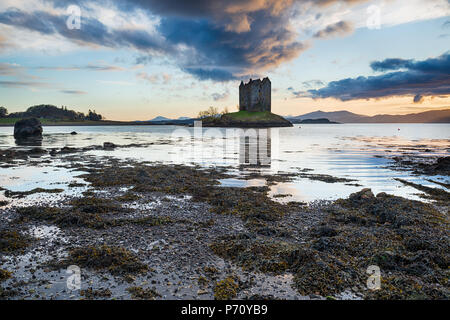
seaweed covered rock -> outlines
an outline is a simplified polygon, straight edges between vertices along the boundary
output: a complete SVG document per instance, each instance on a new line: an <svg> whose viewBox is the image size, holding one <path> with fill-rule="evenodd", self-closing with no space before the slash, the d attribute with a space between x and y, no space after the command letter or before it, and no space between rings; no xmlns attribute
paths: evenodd
<svg viewBox="0 0 450 320"><path fill-rule="evenodd" d="M148 270L148 266L140 261L136 255L125 248L103 245L99 247L94 247L92 246L76 248L70 251L67 259L55 264L57 266L74 264L86 268L96 270L107 270L115 275L122 275L138 273L144 273Z"/></svg>
<svg viewBox="0 0 450 320"><path fill-rule="evenodd" d="M434 170L443 173L450 173L450 157L448 156L446 157L444 157L438 158L434 168Z"/></svg>
<svg viewBox="0 0 450 320"><path fill-rule="evenodd" d="M43 131L41 123L37 118L31 118L27 119L23 119L16 122L14 126L14 138L17 139L38 138L42 138L42 133Z"/></svg>
<svg viewBox="0 0 450 320"><path fill-rule="evenodd" d="M340 199L323 208L324 216L316 225L302 232L302 242L275 234L267 236L248 228L250 232L218 239L209 246L214 253L241 266L245 269L275 274L289 272L294 275L293 283L301 295L316 295L336 297L348 290L367 299L448 299L450 295L448 288L448 269L450 258L448 248L449 239L448 235L449 222L446 215L437 210L433 205L381 193L375 196L370 189L364 189L351 195L346 199ZM368 266L379 266L381 273L381 289L372 291L367 288Z"/></svg>
<svg viewBox="0 0 450 320"><path fill-rule="evenodd" d="M10 278L11 278L12 275L11 272L10 272L6 270L0 269L0 282L2 282Z"/></svg>
<svg viewBox="0 0 450 320"><path fill-rule="evenodd" d="M229 300L235 297L236 297L239 286L238 284L233 277L230 276L222 280L217 283L214 289L214 298L217 300Z"/></svg>
<svg viewBox="0 0 450 320"><path fill-rule="evenodd" d="M6 253L23 252L26 247L30 246L31 238L16 231L8 231L0 231L0 253Z"/></svg>
<svg viewBox="0 0 450 320"><path fill-rule="evenodd" d="M139 286L128 287L127 290L133 299L144 300L153 300L161 296L155 289L138 287Z"/></svg>
<svg viewBox="0 0 450 320"><path fill-rule="evenodd" d="M286 242L266 240L255 238L250 234L241 234L241 235L219 239L210 245L213 252L223 258L228 259L240 265L247 270L254 270L279 274L284 272L293 266L296 262L295 252L299 257L303 254L305 257L309 254L304 253L298 246ZM296 251L299 250L303 253L301 254Z"/></svg>
<svg viewBox="0 0 450 320"><path fill-rule="evenodd" d="M428 157L424 158L419 158L411 157L411 155L404 155L402 156L397 156L392 158L395 162L394 168L406 169L411 170L416 174L423 174L432 176L435 175L450 175L450 156L439 157L430 162Z"/></svg>
<svg viewBox="0 0 450 320"><path fill-rule="evenodd" d="M365 188L360 191L352 194L349 196L349 200L353 201L357 201L370 199L374 199L374 195L371 190L370 188Z"/></svg>

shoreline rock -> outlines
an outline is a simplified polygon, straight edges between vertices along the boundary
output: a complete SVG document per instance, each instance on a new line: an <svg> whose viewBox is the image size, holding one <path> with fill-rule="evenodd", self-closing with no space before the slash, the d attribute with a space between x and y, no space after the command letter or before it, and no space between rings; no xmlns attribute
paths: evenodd
<svg viewBox="0 0 450 320"><path fill-rule="evenodd" d="M35 138L42 138L42 133L43 131L41 122L36 118L29 118L27 119L23 119L16 122L14 126L14 138L18 140L22 139Z"/></svg>

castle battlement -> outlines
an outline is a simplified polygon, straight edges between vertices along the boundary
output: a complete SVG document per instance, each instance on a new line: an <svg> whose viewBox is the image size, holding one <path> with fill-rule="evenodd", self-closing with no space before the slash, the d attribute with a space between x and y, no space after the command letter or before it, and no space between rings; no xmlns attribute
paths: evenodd
<svg viewBox="0 0 450 320"><path fill-rule="evenodd" d="M250 81L245 84L241 81L239 88L239 111L267 111L271 112L271 83L268 77L261 79L254 80L250 79Z"/></svg>

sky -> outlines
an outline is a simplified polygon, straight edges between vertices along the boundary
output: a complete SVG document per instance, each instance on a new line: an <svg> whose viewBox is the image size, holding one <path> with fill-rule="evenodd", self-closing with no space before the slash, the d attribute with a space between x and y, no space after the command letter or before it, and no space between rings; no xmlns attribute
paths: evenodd
<svg viewBox="0 0 450 320"><path fill-rule="evenodd" d="M159 116L174 118L185 116L193 117L210 106L237 112L239 82L268 76L272 83L272 112L283 115L298 115L318 110L327 111L346 110L361 114L403 114L450 108L450 0L348 0L344 1L330 0L196 0L190 1L160 0L1 0L0 5L0 104L11 112L22 111L32 105L51 104L85 112L92 109L111 120L147 120Z"/></svg>

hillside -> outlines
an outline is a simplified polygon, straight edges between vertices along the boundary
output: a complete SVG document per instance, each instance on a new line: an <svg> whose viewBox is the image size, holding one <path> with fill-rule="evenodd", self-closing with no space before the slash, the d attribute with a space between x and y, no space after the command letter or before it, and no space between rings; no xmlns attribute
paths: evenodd
<svg viewBox="0 0 450 320"><path fill-rule="evenodd" d="M89 110L89 112L86 116L84 113L71 110L66 107L57 107L53 105L47 105L43 104L29 107L26 111L22 112L17 112L11 113L4 118L14 119L18 119L34 117L42 119L52 120L69 121L82 121L86 120L93 121L99 121L103 119L102 115L98 114L94 111Z"/></svg>
<svg viewBox="0 0 450 320"><path fill-rule="evenodd" d="M346 123L450 123L450 109L445 109L443 110L435 110L418 113L414 113L403 115L386 115L386 114L371 116L357 114L347 111L341 111L329 112L317 111L297 116L286 118L297 123L300 120L325 118L335 122Z"/></svg>

